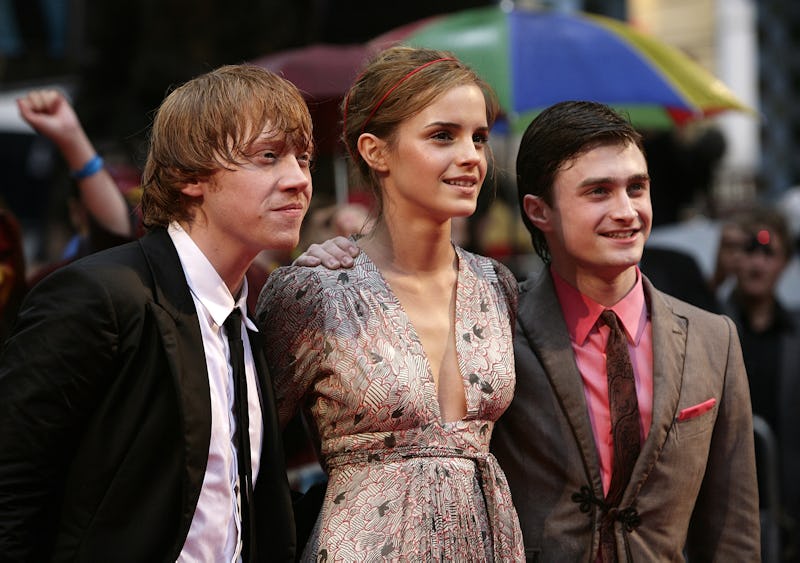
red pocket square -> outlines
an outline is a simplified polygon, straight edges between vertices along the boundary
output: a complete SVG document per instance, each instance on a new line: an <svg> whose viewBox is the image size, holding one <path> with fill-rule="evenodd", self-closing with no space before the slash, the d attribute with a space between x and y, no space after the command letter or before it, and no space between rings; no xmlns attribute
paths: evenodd
<svg viewBox="0 0 800 563"><path fill-rule="evenodd" d="M678 421L684 421L698 416L712 409L716 403L716 398L711 398L696 405L681 410L677 418Z"/></svg>

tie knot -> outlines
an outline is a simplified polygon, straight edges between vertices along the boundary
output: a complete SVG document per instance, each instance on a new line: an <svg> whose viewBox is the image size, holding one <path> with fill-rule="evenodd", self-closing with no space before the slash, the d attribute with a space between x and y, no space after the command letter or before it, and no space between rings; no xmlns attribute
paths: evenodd
<svg viewBox="0 0 800 563"><path fill-rule="evenodd" d="M242 314L239 307L235 307L224 322L223 325L225 327L227 335L229 339L241 339L241 330Z"/></svg>
<svg viewBox="0 0 800 563"><path fill-rule="evenodd" d="M604 323L608 326L613 330L617 330L619 327L618 318L616 314L613 310L607 309L602 312L600 316Z"/></svg>

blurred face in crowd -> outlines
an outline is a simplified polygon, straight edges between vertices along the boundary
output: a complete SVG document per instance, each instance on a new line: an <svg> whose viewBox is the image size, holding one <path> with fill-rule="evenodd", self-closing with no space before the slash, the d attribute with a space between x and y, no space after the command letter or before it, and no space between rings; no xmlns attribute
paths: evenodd
<svg viewBox="0 0 800 563"><path fill-rule="evenodd" d="M735 275L744 252L744 248L747 243L749 238L747 232L738 225L734 224L726 224L721 228L719 247L717 257L717 270L725 276Z"/></svg>
<svg viewBox="0 0 800 563"><path fill-rule="evenodd" d="M752 299L768 297L773 294L780 277L788 262L787 253L787 243L765 226L757 229L753 235L747 237L747 241L743 246L737 269L737 291L744 297Z"/></svg>

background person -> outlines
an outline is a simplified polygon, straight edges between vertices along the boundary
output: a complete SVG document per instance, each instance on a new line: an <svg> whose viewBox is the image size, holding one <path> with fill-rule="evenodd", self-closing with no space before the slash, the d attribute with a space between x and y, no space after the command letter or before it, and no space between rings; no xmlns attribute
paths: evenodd
<svg viewBox="0 0 800 563"><path fill-rule="evenodd" d="M725 305L725 311L737 324L747 371L753 413L763 418L771 429L777 444L777 468L782 554L782 561L800 561L800 545L797 540L800 527L800 485L796 482L800 470L800 443L794 431L800 424L797 405L800 401L800 311L786 307L777 294L777 286L792 255L792 239L785 217L777 209L761 206L740 213L737 224L744 239L735 270L735 285ZM759 484L764 502L769 501L768 477L759 475Z"/></svg>
<svg viewBox="0 0 800 563"><path fill-rule="evenodd" d="M73 107L63 93L51 88L31 90L17 100L20 116L40 134L54 144L70 170L71 184L70 196L66 199L67 211L75 234L68 242L60 258L37 267L27 275L28 285L33 285L54 270L78 258L132 240L140 231L140 221L132 209L134 205L127 200L118 183L88 137ZM128 190L131 195L139 190Z"/></svg>
<svg viewBox="0 0 800 563"><path fill-rule="evenodd" d="M741 227L743 212L735 212L721 223L719 239L713 273L709 281L709 286L720 302L725 302L729 298L732 288L735 284L736 273L745 248L749 241L748 235Z"/></svg>
<svg viewBox="0 0 800 563"><path fill-rule="evenodd" d="M60 91L53 89L40 89L31 91L17 100L19 112L23 119L39 133L54 143L63 157L80 192L80 199L88 214L95 219L100 226L110 233L119 237L131 238L132 234L131 213L114 180L86 134L71 104Z"/></svg>

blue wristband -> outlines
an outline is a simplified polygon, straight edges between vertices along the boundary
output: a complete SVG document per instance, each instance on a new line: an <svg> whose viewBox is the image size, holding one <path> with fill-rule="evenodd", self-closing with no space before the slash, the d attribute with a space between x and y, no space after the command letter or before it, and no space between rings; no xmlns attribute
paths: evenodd
<svg viewBox="0 0 800 563"><path fill-rule="evenodd" d="M70 172L71 177L76 180L82 180L95 174L101 170L104 165L103 159L96 153L81 169Z"/></svg>

